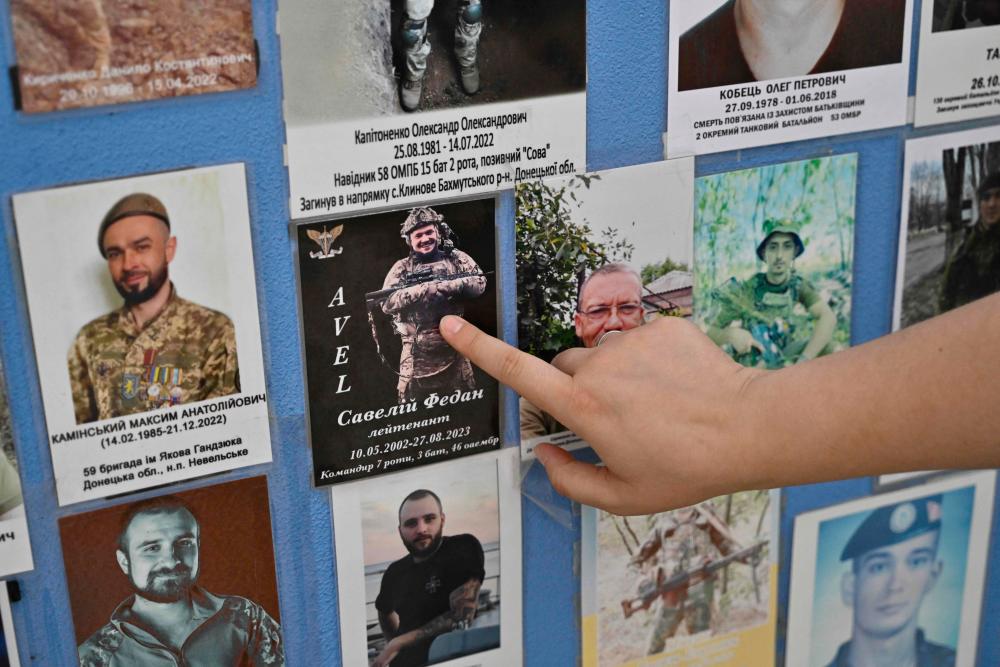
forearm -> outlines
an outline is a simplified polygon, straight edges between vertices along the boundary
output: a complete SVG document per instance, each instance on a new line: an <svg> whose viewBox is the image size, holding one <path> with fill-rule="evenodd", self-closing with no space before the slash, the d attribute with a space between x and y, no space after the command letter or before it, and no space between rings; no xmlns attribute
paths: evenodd
<svg viewBox="0 0 1000 667"><path fill-rule="evenodd" d="M813 333L807 345L804 349L802 355L804 359L813 359L820 355L833 338L834 330L836 326L836 317L831 310L827 308L823 314L817 319L814 328Z"/></svg>
<svg viewBox="0 0 1000 667"><path fill-rule="evenodd" d="M1000 356L993 346L1000 338L1000 294L856 348L776 372L757 375L746 385L741 405L752 442L745 463L759 472L756 486L764 488L897 471L945 468L984 468L1000 466L1000 412L992 405L1000 390Z"/></svg>

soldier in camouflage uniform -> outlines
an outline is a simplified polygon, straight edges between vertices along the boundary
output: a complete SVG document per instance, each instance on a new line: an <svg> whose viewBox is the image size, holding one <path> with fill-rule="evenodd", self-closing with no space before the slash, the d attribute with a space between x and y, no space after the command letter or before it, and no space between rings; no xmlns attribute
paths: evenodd
<svg viewBox="0 0 1000 667"><path fill-rule="evenodd" d="M633 565L641 567L651 562L656 562L657 579L666 579L703 568L718 556L724 557L741 549L725 522L716 514L709 502L695 506L683 508L662 514L632 560ZM667 640L673 638L683 621L689 635L710 630L714 605L714 584L717 574L695 573L685 584L664 593L660 598L655 622L648 641L647 655L655 655L663 652Z"/></svg>
<svg viewBox="0 0 1000 667"><path fill-rule="evenodd" d="M733 278L712 292L713 310L706 319L708 336L718 344L731 348L734 358L744 365L777 368L799 361L813 358L828 351L837 321L835 313L810 281L795 271L794 262L806 249L792 222L769 219L764 222L764 238L756 248L757 257L766 264L766 269L743 281ZM793 310L799 303L813 319L812 334L807 338L796 336L789 324Z"/></svg>
<svg viewBox="0 0 1000 667"><path fill-rule="evenodd" d="M176 251L176 239L170 236L170 222L164 205L152 195L139 193L126 196L113 206L103 220L98 235L99 249L107 261L113 283L125 301L123 307L89 322L80 330L69 352L68 363L76 422L81 424L240 392L234 326L226 315L180 298L168 278L168 266Z"/></svg>
<svg viewBox="0 0 1000 667"><path fill-rule="evenodd" d="M421 399L433 392L443 393L457 389L475 389L475 381L470 361L455 351L443 338L438 327L439 320L446 315L464 315L463 301L480 297L486 290L486 278L477 264L469 255L454 247L451 231L444 222L444 218L430 207L413 209L403 223L400 234L410 249L409 255L394 264L384 280L383 289L401 288L389 295L382 304L382 311L392 316L395 328L402 340L397 390L400 404L412 399ZM407 279L419 272L430 275L432 279L405 287Z"/></svg>
<svg viewBox="0 0 1000 667"><path fill-rule="evenodd" d="M418 110L421 101L423 81L431 48L428 36L428 21L436 0L406 0L406 18L401 32L406 61L400 90L401 104L406 111ZM470 96L479 91L478 46L482 28L483 13L481 0L458 0L456 23L454 38L455 50L459 65L463 90Z"/></svg>
<svg viewBox="0 0 1000 667"><path fill-rule="evenodd" d="M947 263L944 272L939 305L940 312L945 312L975 300L1000 291L1000 173L994 172L984 178L977 192L979 207L979 219Z"/></svg>

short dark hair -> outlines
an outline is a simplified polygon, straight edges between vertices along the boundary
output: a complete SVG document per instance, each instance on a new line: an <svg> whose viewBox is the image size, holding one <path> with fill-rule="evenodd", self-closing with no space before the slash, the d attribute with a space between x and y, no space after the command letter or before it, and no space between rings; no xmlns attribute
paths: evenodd
<svg viewBox="0 0 1000 667"><path fill-rule="evenodd" d="M191 515L200 528L200 524L197 516L187 504L177 496L167 495L138 502L130 506L122 518L117 543L120 550L127 554L128 548L126 539L127 531L131 523L137 516L145 514L170 514L181 511L185 511Z"/></svg>
<svg viewBox="0 0 1000 667"><path fill-rule="evenodd" d="M994 171L985 176L977 189L977 199L982 199L989 190L1000 189L1000 172Z"/></svg>
<svg viewBox="0 0 1000 667"><path fill-rule="evenodd" d="M437 504L441 513L443 513L443 505L438 495L432 491L425 489L418 489L407 495L400 504L397 514L398 519L401 515L402 509L406 502L413 500L419 500L428 497L433 497Z"/></svg>

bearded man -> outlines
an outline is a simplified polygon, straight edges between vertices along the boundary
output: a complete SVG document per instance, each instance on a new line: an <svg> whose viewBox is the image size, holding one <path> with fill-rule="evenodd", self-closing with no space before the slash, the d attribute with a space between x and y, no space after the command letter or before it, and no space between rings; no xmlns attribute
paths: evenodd
<svg viewBox="0 0 1000 667"><path fill-rule="evenodd" d="M121 667L137 665L187 665L191 667L282 667L285 663L279 624L256 602L237 596L214 595L196 584L199 573L200 525L192 510L178 498L167 496L136 503L125 513L116 551L118 565L131 584L135 593L117 606L109 622L78 647L81 667Z"/></svg>
<svg viewBox="0 0 1000 667"><path fill-rule="evenodd" d="M76 421L80 424L238 393L240 389L234 325L226 315L178 297L167 270L177 251L177 238L171 235L170 219L162 202L151 194L133 193L116 202L103 219L98 232L98 247L107 264L112 282L124 301L123 307L87 323L77 335L67 357Z"/></svg>
<svg viewBox="0 0 1000 667"><path fill-rule="evenodd" d="M373 662L373 667L416 667L427 664L429 651L433 639L439 635L467 625L476 615L479 590L485 577L483 548L477 538L470 534L443 536L445 518L440 499L432 490L420 489L409 494L400 505L398 532L409 555L390 564L383 576L379 593L375 603L379 622L387 641L386 646Z"/></svg>

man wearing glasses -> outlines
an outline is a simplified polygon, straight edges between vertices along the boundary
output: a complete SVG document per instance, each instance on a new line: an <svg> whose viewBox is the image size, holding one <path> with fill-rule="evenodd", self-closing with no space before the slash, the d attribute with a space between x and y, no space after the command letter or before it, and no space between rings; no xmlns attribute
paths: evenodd
<svg viewBox="0 0 1000 667"><path fill-rule="evenodd" d="M576 334L586 348L596 347L609 332L626 331L644 323L644 313L641 300L643 286L639 274L628 265L615 263L606 265L589 274L580 289L574 323ZM564 427L549 415L522 398L520 402L521 439L525 439L565 431Z"/></svg>

